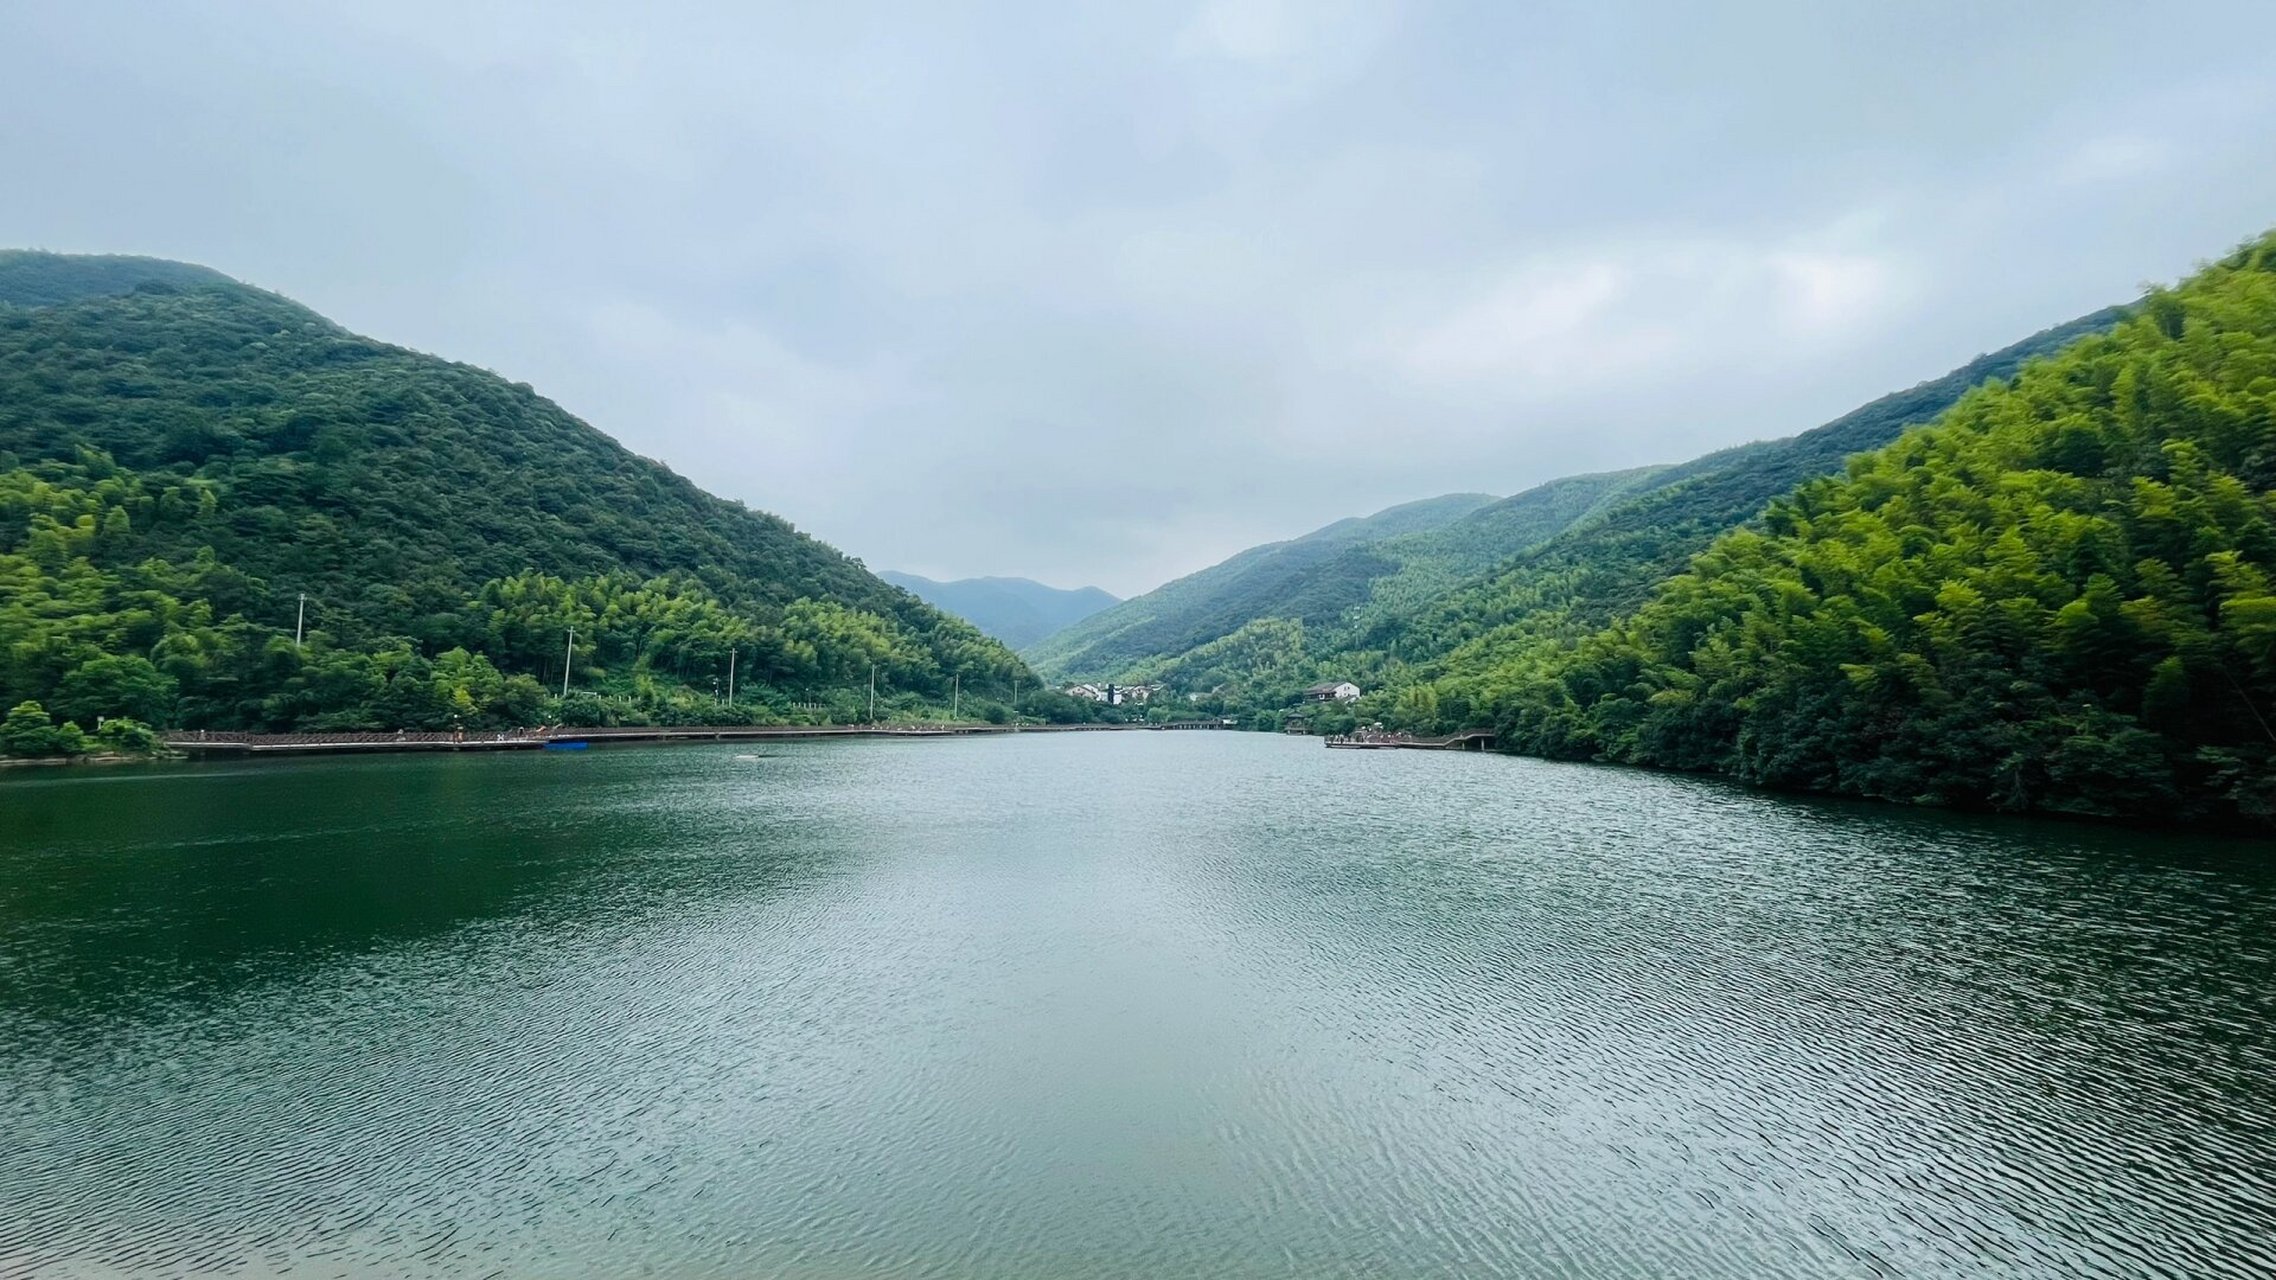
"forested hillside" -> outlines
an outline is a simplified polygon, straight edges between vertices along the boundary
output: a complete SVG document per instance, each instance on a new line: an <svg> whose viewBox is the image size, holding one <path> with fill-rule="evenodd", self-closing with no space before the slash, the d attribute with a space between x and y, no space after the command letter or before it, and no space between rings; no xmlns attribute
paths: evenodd
<svg viewBox="0 0 2276 1280"><path fill-rule="evenodd" d="M2276 237L2266 238L2144 304L2120 326L1969 396L1939 421L1772 505L1760 527L1724 535L1628 619L1570 648L1539 646L1446 681L1440 695L1490 712L1510 747L1536 753L1719 772L1782 787L2009 810L2276 825Z"/></svg>
<svg viewBox="0 0 2276 1280"><path fill-rule="evenodd" d="M1222 612L1211 620L1219 634L1182 650L1142 655L1124 669L1125 678L1206 694L1199 705L1214 712L1254 713L1288 704L1303 687L1318 681L1371 673L1376 664L1338 647L1336 639L1406 615L1512 556L1588 519L1651 483L1664 467L1562 478L1486 505L1438 527L1360 543L1293 567L1270 583L1271 591L1248 596L1243 610Z"/></svg>
<svg viewBox="0 0 2276 1280"><path fill-rule="evenodd" d="M1041 672L1054 677L1116 676L1153 657L1180 653L1230 633L1250 621L1270 613L1296 585L1311 582L1310 571L1350 549L1447 524L1496 501L1491 494L1451 494L1394 506L1366 517L1348 517L1291 540L1260 546L1089 617L1023 654Z"/></svg>
<svg viewBox="0 0 2276 1280"><path fill-rule="evenodd" d="M1060 589L1030 579L1011 577L979 577L942 582L912 574L884 571L878 576L946 612L964 619L988 635L1015 649L1031 646L1117 603L1117 598L1096 587Z"/></svg>
<svg viewBox="0 0 2276 1280"><path fill-rule="evenodd" d="M1490 504L1438 528L1400 535L1357 546L1290 579L1268 615L1353 635L1365 635L1380 625L1396 628L1421 607L1566 530L1585 523L1636 494L1656 488L1667 467L1641 468L1560 478Z"/></svg>
<svg viewBox="0 0 2276 1280"><path fill-rule="evenodd" d="M1355 679L1377 694L1354 713L1419 726L1476 720L1489 713L1472 699L1475 681L1439 677L1475 674L1543 644L1573 639L1632 609L1716 537L1758 515L1767 503L1803 481L1837 471L1847 456L1890 443L1908 427L1931 421L1979 383L2012 375L2023 363L2118 322L2124 309L2112 308L2063 324L1801 434L1723 450L1680 465L1550 482L1419 537L1369 546L1312 566L1313 577L1292 577L1279 595L1257 601L1245 625L1184 651L1135 659L1120 675L1216 694L1201 705L1233 714L1269 713L1316 679ZM1497 511L1530 510L1531 520L1492 528L1461 555L1446 548L1497 517Z"/></svg>
<svg viewBox="0 0 2276 1280"><path fill-rule="evenodd" d="M1601 625L1638 605L1658 582L1679 571L1714 538L1759 514L1771 500L1814 478L1837 472L1849 456L1884 446L1911 427L1931 421L1984 382L2011 377L2029 361L2058 351L2083 336L2109 330L2126 312L2110 307L2039 333L1937 378L1881 398L1808 432L1713 453L1661 473L1649 489L1563 535L1516 557L1495 573L1403 614L1365 621L1341 642L1351 652L1379 652L1406 662L1426 662L1451 654L1446 666L1455 672L1474 669L1504 651Z"/></svg>
<svg viewBox="0 0 2276 1280"><path fill-rule="evenodd" d="M742 717L769 718L818 702L850 715L873 662L890 697L918 701L945 693L953 676L977 696L1010 689L1026 672L1010 652L773 517L709 496L663 466L638 457L530 390L483 371L357 337L296 304L194 267L148 260L0 253L0 540L0 707L35 699L83 722L114 715L201 727L437 727L567 718L716 718L711 686L735 654ZM579 641L566 705L557 701L569 628ZM309 636L291 643L304 594Z"/></svg>

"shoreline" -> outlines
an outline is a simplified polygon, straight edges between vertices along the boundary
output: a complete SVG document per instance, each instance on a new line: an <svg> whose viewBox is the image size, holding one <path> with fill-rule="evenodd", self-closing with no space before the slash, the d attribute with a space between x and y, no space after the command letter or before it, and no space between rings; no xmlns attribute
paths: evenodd
<svg viewBox="0 0 2276 1280"><path fill-rule="evenodd" d="M425 752L479 752L580 749L609 744L656 745L686 742L740 742L816 740L838 738L934 739L1037 733L1141 731L1233 731L1236 726L1216 721L1189 721L1161 724L1000 725L983 722L900 725L632 726L584 729L561 727L477 734L413 733L304 734L172 733L163 739L170 752L196 759Z"/></svg>
<svg viewBox="0 0 2276 1280"><path fill-rule="evenodd" d="M40 768L74 766L103 766L147 763L178 758L174 753L166 752L147 755L133 755L114 753L92 753L73 756L15 757L0 758L0 769L13 768Z"/></svg>

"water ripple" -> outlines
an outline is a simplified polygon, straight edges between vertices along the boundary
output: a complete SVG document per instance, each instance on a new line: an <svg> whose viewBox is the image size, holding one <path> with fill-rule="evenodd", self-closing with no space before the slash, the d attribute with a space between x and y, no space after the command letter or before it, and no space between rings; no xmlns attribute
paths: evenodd
<svg viewBox="0 0 2276 1280"><path fill-rule="evenodd" d="M456 760L395 758L0 785L0 1204L0 1274L887 1276L2267 1276L2276 1260L2276 888L2263 847L1778 799L1706 782L1494 758L1351 752L1248 735L1081 735L1051 740L789 745L754 763L708 748Z"/></svg>

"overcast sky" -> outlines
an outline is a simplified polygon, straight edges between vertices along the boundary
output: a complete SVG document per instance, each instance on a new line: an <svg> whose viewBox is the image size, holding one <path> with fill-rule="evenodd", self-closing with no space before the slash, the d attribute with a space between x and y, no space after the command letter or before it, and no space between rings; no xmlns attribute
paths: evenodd
<svg viewBox="0 0 2276 1280"><path fill-rule="evenodd" d="M1740 440L1787 434L2189 268L2276 223L2276 5L2239 3L1387 4L1361 0L1235 0L1163 5L357 4L8 0L0 38L0 244L189 258L296 297L358 331L499 370L719 493L774 511L873 565L945 577L998 573L1134 593L1248 546L1396 502L1458 489L1507 493L1562 474L1681 459Z"/></svg>

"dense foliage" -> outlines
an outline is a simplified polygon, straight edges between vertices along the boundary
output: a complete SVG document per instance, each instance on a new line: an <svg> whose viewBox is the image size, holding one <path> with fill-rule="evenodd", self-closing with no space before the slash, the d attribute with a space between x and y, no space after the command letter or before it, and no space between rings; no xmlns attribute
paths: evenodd
<svg viewBox="0 0 2276 1280"><path fill-rule="evenodd" d="M1348 651L1427 665L1426 674L1477 672L1553 639L1567 639L1602 625L1640 605L1657 583L1678 572L1717 536L1758 516L1769 502L1808 481L1839 471L1848 457L1887 445L1909 428L1931 421L1980 384L2011 376L2029 361L2059 350L2081 337L2109 329L2125 313L2113 307L2046 330L1940 377L1886 396L1801 435L1723 450L1666 470L1633 498L1506 562L1493 572L1404 613L1363 621L1341 644Z"/></svg>
<svg viewBox="0 0 2276 1280"><path fill-rule="evenodd" d="M975 711L1032 680L1012 653L772 517L708 496L662 466L637 457L530 391L478 370L361 339L282 299L173 264L128 287L137 260L0 254L0 295L47 305L0 305L0 707L31 700L90 731L103 716L209 728L472 728L540 720L864 717L873 663L884 707L919 714L959 693ZM739 706L723 710L712 692L733 654ZM570 627L578 638L567 701L560 690ZM305 594L307 638L293 644Z"/></svg>
<svg viewBox="0 0 2276 1280"><path fill-rule="evenodd" d="M1776 786L2012 810L2276 824L2276 236L2145 302L2123 325L1970 395L1941 420L1772 505L1759 528L1726 534L1630 618L1575 647L1512 654L1444 690L1492 712L1508 746L1529 752L1722 772Z"/></svg>

